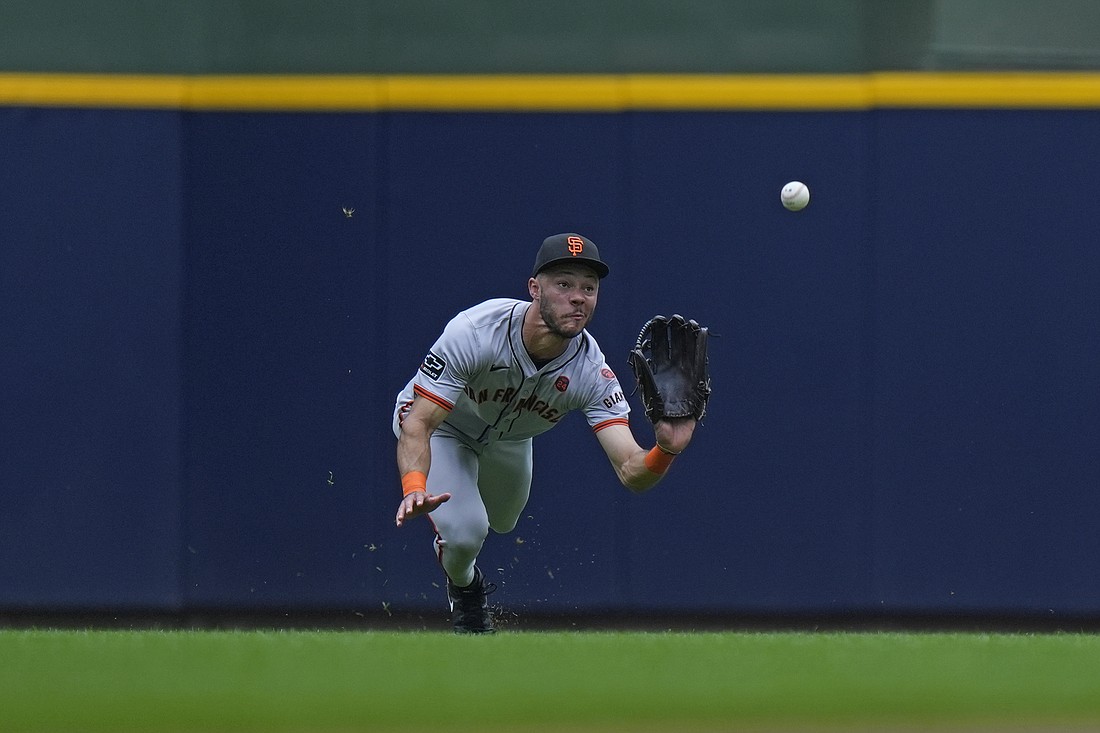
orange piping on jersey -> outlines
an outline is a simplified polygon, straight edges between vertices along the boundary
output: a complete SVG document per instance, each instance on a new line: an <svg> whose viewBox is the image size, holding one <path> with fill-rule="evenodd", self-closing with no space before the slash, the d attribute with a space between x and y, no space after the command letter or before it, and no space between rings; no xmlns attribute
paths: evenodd
<svg viewBox="0 0 1100 733"><path fill-rule="evenodd" d="M429 514L425 516L431 527L435 535L434 543L436 547L437 555L437 560L442 567L442 565L444 548L442 543L442 539L434 522Z"/></svg>
<svg viewBox="0 0 1100 733"><path fill-rule="evenodd" d="M414 393L418 396L422 397L430 401L448 411L453 410L454 404L426 390L418 385L414 385Z"/></svg>
<svg viewBox="0 0 1100 733"><path fill-rule="evenodd" d="M615 425L629 426L629 422L627 418L623 417L619 417L606 420L595 425L594 425L592 429L594 433L598 432L608 427Z"/></svg>

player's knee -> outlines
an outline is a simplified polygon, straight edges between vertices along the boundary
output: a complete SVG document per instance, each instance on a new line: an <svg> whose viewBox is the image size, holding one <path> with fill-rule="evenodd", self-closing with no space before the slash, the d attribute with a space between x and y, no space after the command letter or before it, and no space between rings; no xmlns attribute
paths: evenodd
<svg viewBox="0 0 1100 733"><path fill-rule="evenodd" d="M523 501L518 501L509 506L499 507L487 517L489 525L494 532L502 534L509 533L516 527L526 503L525 496Z"/></svg>
<svg viewBox="0 0 1100 733"><path fill-rule="evenodd" d="M518 517L514 517L512 518L498 519L491 522L490 526L493 531L499 534L505 534L510 532L514 529L518 522Z"/></svg>
<svg viewBox="0 0 1100 733"><path fill-rule="evenodd" d="M464 527L459 530L450 532L445 536L446 547L453 552L472 555L479 553L489 531L488 523Z"/></svg>

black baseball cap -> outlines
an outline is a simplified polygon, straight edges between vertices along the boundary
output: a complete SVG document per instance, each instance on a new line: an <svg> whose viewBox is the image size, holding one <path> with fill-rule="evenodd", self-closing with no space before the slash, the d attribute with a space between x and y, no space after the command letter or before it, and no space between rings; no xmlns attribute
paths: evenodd
<svg viewBox="0 0 1100 733"><path fill-rule="evenodd" d="M609 272L608 266L601 260L597 246L590 240L583 236L575 233L563 233L547 237L543 242L538 252L532 273L533 277L550 265L569 262L580 262L592 268L601 279L607 276Z"/></svg>

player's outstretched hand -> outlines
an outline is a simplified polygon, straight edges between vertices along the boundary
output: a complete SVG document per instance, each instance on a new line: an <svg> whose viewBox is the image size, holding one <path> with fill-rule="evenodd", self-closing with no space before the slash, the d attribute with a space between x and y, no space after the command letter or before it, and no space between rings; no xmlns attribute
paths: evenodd
<svg viewBox="0 0 1100 733"><path fill-rule="evenodd" d="M396 516L396 526L401 527L406 520L434 511L440 505L451 498L451 493L443 493L437 496L418 491L405 496L399 507Z"/></svg>
<svg viewBox="0 0 1100 733"><path fill-rule="evenodd" d="M682 418L663 418L657 421L654 425L656 440L659 446L671 453L681 453L690 442L697 423L695 419L691 417Z"/></svg>

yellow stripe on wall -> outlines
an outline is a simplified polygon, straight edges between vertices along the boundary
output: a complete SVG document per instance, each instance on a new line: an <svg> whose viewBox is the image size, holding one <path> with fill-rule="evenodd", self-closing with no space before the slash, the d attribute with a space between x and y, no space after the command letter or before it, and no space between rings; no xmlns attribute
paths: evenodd
<svg viewBox="0 0 1100 733"><path fill-rule="evenodd" d="M1100 108L1100 73L1087 72L1073 73L933 73L875 73L869 77L877 107L1074 108Z"/></svg>
<svg viewBox="0 0 1100 733"><path fill-rule="evenodd" d="M894 72L851 75L572 75L208 76L17 74L0 74L0 106L184 109L188 110L337 111L421 110L428 111L515 111L610 112L628 110L862 110L878 108L1100 108L1100 73L950 73Z"/></svg>

